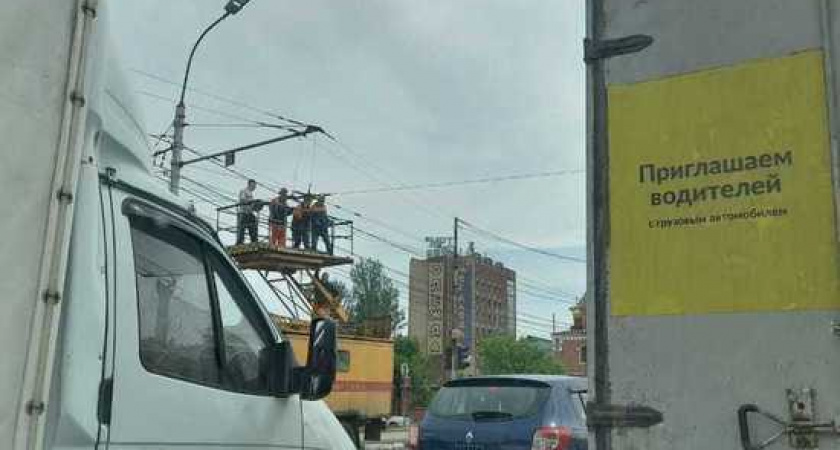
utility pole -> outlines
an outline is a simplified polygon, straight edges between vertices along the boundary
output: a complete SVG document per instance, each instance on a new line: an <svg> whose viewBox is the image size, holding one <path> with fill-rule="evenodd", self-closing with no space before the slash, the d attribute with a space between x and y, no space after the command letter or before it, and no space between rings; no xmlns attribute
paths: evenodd
<svg viewBox="0 0 840 450"><path fill-rule="evenodd" d="M608 104L606 70L606 60L615 56L637 52L652 44L653 38L646 35L633 35L621 38L609 39L605 38L606 18L605 0L586 0L587 33L584 42L584 60L587 66L587 175L587 202L590 213L587 218L587 253L590 259L587 266L588 290L593 293L592 330L587 339L594 340L594 363L589 385L589 401L586 408L590 429L594 431L594 450L611 450L612 428L614 422L609 420L611 409L611 389L609 380L608 349L608 330L609 320L607 278L608 271L606 255L608 246L609 216L609 177ZM604 418L602 422L595 426L597 419Z"/></svg>
<svg viewBox="0 0 840 450"><path fill-rule="evenodd" d="M182 154L184 146L183 139L183 133L185 125L185 104L181 100L177 105L173 125L174 130L173 135L172 154L170 162L170 190L173 194L178 195L180 188L180 178Z"/></svg>
<svg viewBox="0 0 840 450"><path fill-rule="evenodd" d="M458 241L459 223L460 219L455 216L453 224L453 246L454 244L453 252L454 258L458 259L457 258L459 253L458 246Z"/></svg>
<svg viewBox="0 0 840 450"><path fill-rule="evenodd" d="M208 33L229 16L234 15L240 11L250 0L229 0L225 7L225 12L202 32L192 48L188 58L180 93L179 101L175 109L175 114L173 122L173 143L171 147L172 153L170 165L170 190L173 194L178 195L180 188L180 183L184 144L183 137L184 129L186 126L186 118L185 95L193 58L198 47Z"/></svg>
<svg viewBox="0 0 840 450"><path fill-rule="evenodd" d="M407 417L409 416L409 411L411 403L410 394L411 396L411 384L410 369L407 363L403 363L400 367L401 377L401 408L402 416Z"/></svg>
<svg viewBox="0 0 840 450"><path fill-rule="evenodd" d="M453 380L457 378L457 374L459 363L459 354L458 349L462 340L463 342L464 332L460 328L454 327L451 332L451 362L450 360L451 367L450 380Z"/></svg>
<svg viewBox="0 0 840 450"><path fill-rule="evenodd" d="M458 362L458 346L457 341L454 336L451 340L452 349L451 366L451 374L450 379L453 380L457 378Z"/></svg>
<svg viewBox="0 0 840 450"><path fill-rule="evenodd" d="M453 313L452 316L456 316L455 311L455 304L461 300L456 298L455 299L457 280L459 275L458 270L458 238L459 220L456 216L453 223L453 250L452 269L451 296L453 303L452 309ZM453 327L451 342L452 351L451 360L451 374L450 379L454 379L457 377L458 359L458 345L456 335L457 327ZM459 296L463 294L458 292Z"/></svg>

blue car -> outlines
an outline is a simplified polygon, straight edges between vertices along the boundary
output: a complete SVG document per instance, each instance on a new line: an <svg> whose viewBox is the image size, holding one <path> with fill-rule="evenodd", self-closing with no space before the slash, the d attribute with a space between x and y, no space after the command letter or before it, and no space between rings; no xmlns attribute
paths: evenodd
<svg viewBox="0 0 840 450"><path fill-rule="evenodd" d="M587 432L585 415L586 389L586 378L559 376L537 375L516 375L456 379L446 383L435 396L416 434L416 449L421 450L587 450Z"/></svg>

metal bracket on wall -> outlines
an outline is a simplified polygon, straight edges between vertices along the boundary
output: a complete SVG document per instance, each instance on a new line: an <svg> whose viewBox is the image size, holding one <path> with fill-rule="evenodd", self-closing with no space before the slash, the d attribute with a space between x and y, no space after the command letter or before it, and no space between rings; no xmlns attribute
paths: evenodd
<svg viewBox="0 0 840 450"><path fill-rule="evenodd" d="M589 63L599 60L621 55L639 52L651 45L654 41L652 36L641 34L636 34L621 38L596 41L588 38L584 40L584 62Z"/></svg>
<svg viewBox="0 0 840 450"><path fill-rule="evenodd" d="M639 405L604 405L591 402L588 402L586 406L587 424L588 428L597 428L601 427L610 428L626 427L641 428L647 428L663 422L663 414L659 411L651 407Z"/></svg>
<svg viewBox="0 0 840 450"><path fill-rule="evenodd" d="M738 418L741 444L744 450L762 450L787 434L791 448L814 449L818 448L818 434L840 435L840 426L836 421L817 423L814 406L815 390L807 389L786 389L786 396L790 417L788 422L776 415L763 411L755 405L751 404L742 405L738 410ZM758 443L753 443L750 431L749 418L751 414L759 416L779 426L779 431Z"/></svg>

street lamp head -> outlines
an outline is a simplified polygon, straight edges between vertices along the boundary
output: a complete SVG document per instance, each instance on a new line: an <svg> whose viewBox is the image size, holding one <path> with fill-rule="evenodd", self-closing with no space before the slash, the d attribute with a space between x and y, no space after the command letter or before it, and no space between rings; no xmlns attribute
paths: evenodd
<svg viewBox="0 0 840 450"><path fill-rule="evenodd" d="M250 0L229 0L225 7L225 11L230 15L234 15L240 11Z"/></svg>

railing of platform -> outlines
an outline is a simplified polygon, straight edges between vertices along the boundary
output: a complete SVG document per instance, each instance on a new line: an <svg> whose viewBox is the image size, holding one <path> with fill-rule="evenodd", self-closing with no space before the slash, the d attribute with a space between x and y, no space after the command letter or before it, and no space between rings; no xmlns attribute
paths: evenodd
<svg viewBox="0 0 840 450"><path fill-rule="evenodd" d="M315 234L317 227L309 220L305 220L306 227L303 231L302 246L300 250L334 254L340 248L346 252L348 247L336 247L336 241L347 241L349 245L349 253L351 257L354 252L354 228L353 221L328 215L327 236L329 243L326 249L320 250L316 245L320 242L315 242ZM239 213L239 207L247 203L236 203L216 208L216 230L220 237L225 233L232 234L236 239L240 228L245 226ZM257 225L257 242L270 242L271 234L270 224L268 211L270 203L262 200L255 200L250 202ZM294 232L290 223L292 218L291 214L286 219L284 226L286 231L284 241L282 246L286 248L292 248L294 243ZM251 242L248 230L243 230L244 242ZM228 221L222 218L230 218L234 219L234 225L227 225ZM307 214L306 208L303 214Z"/></svg>

